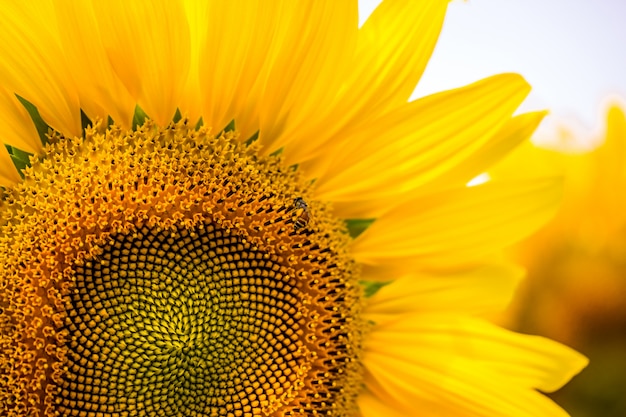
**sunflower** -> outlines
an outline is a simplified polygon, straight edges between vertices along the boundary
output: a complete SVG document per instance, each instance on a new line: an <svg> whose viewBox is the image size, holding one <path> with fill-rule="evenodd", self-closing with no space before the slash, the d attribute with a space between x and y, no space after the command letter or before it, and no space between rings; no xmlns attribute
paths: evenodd
<svg viewBox="0 0 626 417"><path fill-rule="evenodd" d="M528 147L512 154L494 168L493 177L503 177L519 170L522 163L536 166L542 161L562 172L565 177L564 202L554 219L538 233L516 245L512 251L515 259L528 269L528 278L521 287L505 319L507 326L526 332L539 333L572 345L590 357L592 363L587 372L560 393L558 398L569 405L581 415L622 416L626 410L622 387L626 381L626 365L623 358L626 341L624 334L626 323L626 310L624 305L626 256L626 201L623 191L626 186L626 119L622 105L612 104L606 112L606 122L599 146L587 152L564 152L569 143L589 138L567 126L563 127L565 141L561 141L557 150Z"/></svg>
<svg viewBox="0 0 626 417"><path fill-rule="evenodd" d="M480 316L506 303L521 273L501 259L501 249L529 234L552 215L559 197L559 180L541 179L465 187L466 183L528 137L543 117L543 112L511 116L530 89L520 75L501 74L465 87L407 102L434 48L448 1L384 1L359 30L356 1L119 2L41 1L3 7L0 125L3 133L0 271L0 405L3 415L77 416L392 416L396 415L559 416L567 414L540 393L557 389L585 365L584 357L550 340L512 333L490 324Z"/></svg>

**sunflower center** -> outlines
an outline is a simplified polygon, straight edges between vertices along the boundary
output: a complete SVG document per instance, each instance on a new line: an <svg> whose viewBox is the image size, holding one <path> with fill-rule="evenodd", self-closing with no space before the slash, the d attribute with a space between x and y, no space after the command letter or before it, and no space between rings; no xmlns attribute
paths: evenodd
<svg viewBox="0 0 626 417"><path fill-rule="evenodd" d="M345 250L350 239L325 205L307 198L309 191L293 169L284 168L278 157L259 157L254 147L240 143L232 132L212 136L207 129L192 129L184 121L161 130L149 122L136 131L123 132L114 127L87 129L84 138L52 137L52 144L26 173L24 182L5 193L0 239L0 256L8 261L0 282L7 290L0 304L7 314L3 317L0 364L7 372L9 383L1 387L0 401L51 415L113 416L122 415L171 416L352 415L359 388L360 292L353 264Z"/></svg>
<svg viewBox="0 0 626 417"><path fill-rule="evenodd" d="M209 224L203 228L164 230L145 228L132 234L114 236L112 243L105 246L98 258L76 269L76 291L71 297L69 330L74 337L69 345L71 354L67 388L61 393L65 407L75 407L80 396L96 403L107 401L113 391L123 391L125 403L117 403L117 412L134 408L137 401L143 399L145 411L172 413L181 411L188 415L193 411L202 414L221 407L230 412L237 410L255 415L302 384L307 365L304 346L300 341L306 321L299 311L300 290L295 279L289 275L277 256L271 256L245 242L238 236ZM102 364L95 374L92 368L95 363Z"/></svg>

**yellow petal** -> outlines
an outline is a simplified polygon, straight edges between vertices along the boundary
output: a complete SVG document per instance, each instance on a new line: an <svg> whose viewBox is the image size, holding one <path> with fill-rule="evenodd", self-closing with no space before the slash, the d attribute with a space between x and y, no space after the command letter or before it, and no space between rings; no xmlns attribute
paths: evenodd
<svg viewBox="0 0 626 417"><path fill-rule="evenodd" d="M202 102L204 99L200 85L199 75L200 73L200 61L205 50L206 34L208 27L207 20L208 12L208 8L214 2L190 0L184 0L184 9L189 28L189 39L190 47L189 68L187 80L184 86L184 90L179 107L183 115L189 117L190 121L197 122L202 116ZM207 125L211 125L210 120Z"/></svg>
<svg viewBox="0 0 626 417"><path fill-rule="evenodd" d="M416 356L416 361L435 364L440 355L445 363L445 357L454 357L459 365L464 361L482 366L520 386L539 389L545 392L552 392L560 388L587 365L588 361L584 356L561 344L540 336L524 335L503 329L484 320L456 314L431 313L402 315L398 320L377 326L364 343L367 351L391 356L402 357L411 346L420 349L436 351L441 354L430 357Z"/></svg>
<svg viewBox="0 0 626 417"><path fill-rule="evenodd" d="M122 0L100 1L94 0L92 4L100 22L100 34L110 62L116 74L147 115L161 125L165 125L170 122L183 98L188 77L190 58L190 31L182 1L171 0L155 2L147 0L139 0L130 2Z"/></svg>
<svg viewBox="0 0 626 417"><path fill-rule="evenodd" d="M509 156L489 170L491 178L515 178L532 175L536 176L548 173L559 173L565 176L564 201L555 220L543 234L544 240L550 236L555 239L559 233L585 235L586 246L603 245L606 240L621 229L623 222L623 208L626 203L625 195L622 191L626 185L626 119L622 109L616 105L608 109L605 141L594 150L582 153L566 152L539 148L530 144L519 148ZM565 127L560 127L561 131L567 133L567 139L571 141L574 134ZM593 215L581 217L581 213L593 213Z"/></svg>
<svg viewBox="0 0 626 417"><path fill-rule="evenodd" d="M89 2L82 1L68 2L64 0L54 0L56 14L60 27L72 30L60 30L60 37L63 50L69 66L70 72L79 86L78 93L82 110L93 120L97 118L105 121L109 115L118 124L125 128L130 128L135 108L136 102L116 74L109 61L101 36L101 30L108 31L109 27L99 28L99 17Z"/></svg>
<svg viewBox="0 0 626 417"><path fill-rule="evenodd" d="M291 15L282 42L273 45L268 64L272 65L259 105L260 111L260 139L267 151L272 151L295 140L294 148L300 148L299 138L308 141L315 135L311 130L316 123L319 130L319 115L322 109L326 109L339 90L343 89L346 75L353 70L352 60L357 40L358 24L358 5L356 1L318 1L306 3L306 7L299 6Z"/></svg>
<svg viewBox="0 0 626 417"><path fill-rule="evenodd" d="M449 184L461 185L465 184L473 178L486 171L521 144L526 143L546 115L545 111L527 113L514 117L509 121L481 148L471 156L443 176L439 178L433 183L428 185L428 189L434 189Z"/></svg>
<svg viewBox="0 0 626 417"><path fill-rule="evenodd" d="M17 170L14 165L8 152L5 146L0 146L0 186L8 187L13 185L20 181L20 177Z"/></svg>
<svg viewBox="0 0 626 417"><path fill-rule="evenodd" d="M462 185L467 183L473 178L482 173L503 158L512 150L530 137L544 116L546 112L533 112L514 117L510 120L478 150L447 172L433 181L414 191L420 194L424 194L429 190L441 189L456 185ZM403 201L411 198L411 192L393 199L385 198L381 199L357 200L333 203L333 208L336 215L341 218L376 218ZM518 171L522 178L529 167ZM558 175L553 171L551 175Z"/></svg>
<svg viewBox="0 0 626 417"><path fill-rule="evenodd" d="M192 45L200 52L191 58L197 60L198 70L192 66L192 76L198 77L198 84L202 111L204 124L213 127L216 132L222 129L235 118L237 129L247 134L258 129L258 120L256 126L249 126L252 116L244 117L239 115L257 106L249 95L256 83L263 85L263 65L267 57L270 44L276 33L276 17L282 9L280 1L268 2L248 1L208 2L186 1L192 37ZM198 91L192 91L191 94L198 95Z"/></svg>
<svg viewBox="0 0 626 417"><path fill-rule="evenodd" d="M27 111L13 93L0 89L0 130L2 133L2 141L7 144L31 153L38 153L42 148L42 144L40 138L33 122Z"/></svg>
<svg viewBox="0 0 626 417"><path fill-rule="evenodd" d="M609 196L615 196L615 194L621 194L619 191L626 181L626 117L623 110L619 107L614 105L610 107L607 113L606 130L604 143L593 152L595 158L593 187L597 188L599 192Z"/></svg>
<svg viewBox="0 0 626 417"><path fill-rule="evenodd" d="M592 227L597 237L604 236L619 236L624 223L624 208L626 204L626 196L623 191L626 186L626 119L623 109L614 104L607 110L606 130L604 142L589 155L581 155L578 167L570 160L567 181L568 200L578 206L566 213L564 208L564 215L572 215L574 223L582 210L595 213L596 221ZM585 159L588 159L586 169L581 169Z"/></svg>
<svg viewBox="0 0 626 417"><path fill-rule="evenodd" d="M405 260L410 259L412 266L452 266L457 263L467 262L494 252L527 236L552 217L558 206L562 185L560 179L549 178L525 181L493 182L473 187L459 188L419 197L401 204L378 219L362 234L355 239L352 249L355 260L367 264L394 264L402 266Z"/></svg>
<svg viewBox="0 0 626 417"><path fill-rule="evenodd" d="M316 193L320 199L334 201L346 201L360 199L396 197L422 186L456 167L488 143L491 139L509 119L529 91L529 85L518 74L504 74L488 78L466 87L430 96L410 103L378 119L369 120L367 126L345 134L345 144L341 151L327 157L334 159L332 165L317 181Z"/></svg>
<svg viewBox="0 0 626 417"><path fill-rule="evenodd" d="M448 273L443 275L409 273L402 277L381 288L376 294L367 300L367 304L364 311L366 318L379 323L383 321L392 320L399 314L404 314L414 312L432 312L437 311L446 312L464 312L472 314L482 314L501 310L508 305L523 274L523 270L513 265L503 263L483 265L474 268ZM364 274L363 279L367 280L368 276Z"/></svg>
<svg viewBox="0 0 626 417"><path fill-rule="evenodd" d="M10 93L15 93L34 104L46 122L55 129L67 135L79 135L81 131L79 99L76 88L60 45L59 31L51 1L38 1L36 2L9 2L3 5L3 27L0 33L0 54L3 60L0 71L4 89Z"/></svg>
<svg viewBox="0 0 626 417"><path fill-rule="evenodd" d="M369 126L371 116L383 113L406 102L414 89L425 67L432 52L440 31L448 2L441 0L414 1L410 0L386 0L375 10L359 31L357 45L350 74L335 100L320 106L314 114L320 121L315 129L300 130L294 133L293 141L298 145L284 149L288 163L296 163L308 159L315 149L331 144L341 139L344 131L349 128ZM311 137L326 139L311 141Z"/></svg>
<svg viewBox="0 0 626 417"><path fill-rule="evenodd" d="M351 57L357 26L357 3L353 1L334 2L330 1L303 2L281 1L268 2L256 1L215 2L199 5L189 1L187 5L191 23L192 39L199 37L200 56L198 77L201 90L208 92L202 97L204 122L218 130L234 119L238 130L245 139L261 128L259 143L265 144L268 151L282 145L286 129L294 129L296 125L306 121L312 110L328 100L340 86L344 78L340 75L348 69L347 60ZM205 17L199 20L191 16L198 13Z"/></svg>
<svg viewBox="0 0 626 417"><path fill-rule="evenodd" d="M443 23L448 1L442 0L426 0L417 2L412 0L385 0L374 10L359 31L355 65L348 89L353 99L368 101L367 112L377 113L408 101L424 71L436 44Z"/></svg>
<svg viewBox="0 0 626 417"><path fill-rule="evenodd" d="M488 172L489 176L495 180L525 179L532 178L552 176L566 176L568 166L572 162L571 158L576 159L576 155L570 155L557 151L541 148L529 141L524 143L500 161L489 168Z"/></svg>
<svg viewBox="0 0 626 417"><path fill-rule="evenodd" d="M365 382L369 391L389 408L406 416L445 417L471 416L478 417L569 417L567 413L545 396L533 390L512 388L505 385L506 381L470 364L466 369L457 369L452 365L450 370L444 368L432 370L427 366L416 366L407 361L376 355L366 355L366 365ZM415 355L429 354L430 352L414 351ZM454 363L454 358L447 359ZM472 379L473 374L478 377Z"/></svg>
<svg viewBox="0 0 626 417"><path fill-rule="evenodd" d="M544 338L513 333L481 320L458 315L434 314L407 315L395 322L375 327L365 340L366 385L380 398L391 397L391 402L407 410L439 411L444 415L454 412L458 415L501 416L567 416L565 412L535 390L551 391L561 386L586 365L587 359L568 348Z"/></svg>
<svg viewBox="0 0 626 417"><path fill-rule="evenodd" d="M407 417L401 410L395 409L383 400L379 399L370 393L365 392L358 396L358 405L360 413L360 417Z"/></svg>

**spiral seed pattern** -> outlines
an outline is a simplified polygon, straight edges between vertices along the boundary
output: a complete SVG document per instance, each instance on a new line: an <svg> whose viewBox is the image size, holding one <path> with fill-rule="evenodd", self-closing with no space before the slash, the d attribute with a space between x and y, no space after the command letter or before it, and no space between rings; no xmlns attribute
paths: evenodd
<svg viewBox="0 0 626 417"><path fill-rule="evenodd" d="M0 258L7 260L0 276L0 375L0 415L113 417L134 416L352 416L360 386L361 292L357 281L358 271L347 253L349 239L341 222L331 216L328 206L308 198L309 191L293 169L284 168L278 156L259 157L255 147L242 144L232 132L215 137L206 128L193 129L184 120L161 130L149 122L136 131L124 132L115 127L87 129L84 139L53 136L45 155L35 158L22 183L6 192L0 211ZM310 218L305 227L296 230L297 212L293 206L295 197L306 199Z"/></svg>
<svg viewBox="0 0 626 417"><path fill-rule="evenodd" d="M59 399L63 408L103 412L141 410L149 414L159 411L169 415L202 415L238 413L245 415L260 415L263 409L300 383L306 368L303 358L302 329L306 324L299 307L300 290L295 279L288 276L278 257L266 254L225 231L210 226L191 230L161 231L145 228L131 235L117 235L96 260L91 261L76 270L76 290L71 299L72 308L67 319L69 333L73 336L69 344L67 381Z"/></svg>

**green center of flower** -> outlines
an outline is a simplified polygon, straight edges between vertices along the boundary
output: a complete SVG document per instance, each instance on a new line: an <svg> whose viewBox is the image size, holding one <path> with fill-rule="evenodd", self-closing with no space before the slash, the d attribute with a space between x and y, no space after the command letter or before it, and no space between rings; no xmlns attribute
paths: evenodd
<svg viewBox="0 0 626 417"><path fill-rule="evenodd" d="M37 410L45 415L119 416L124 415L168 416L353 415L359 387L361 322L359 315L361 294L354 265L346 252L349 239L340 220L334 219L325 205L307 198L309 192L294 170L284 168L278 157L259 157L254 147L240 143L231 131L213 137L205 128L193 129L183 121L161 130L149 122L136 131L88 129L84 138L52 137L52 143L25 173L24 181L6 193L1 218L0 256L8 261L6 271L0 274L0 284L7 289L0 304L7 314L3 317L0 364L7 372L8 382L0 393L0 400L23 410Z"/></svg>

